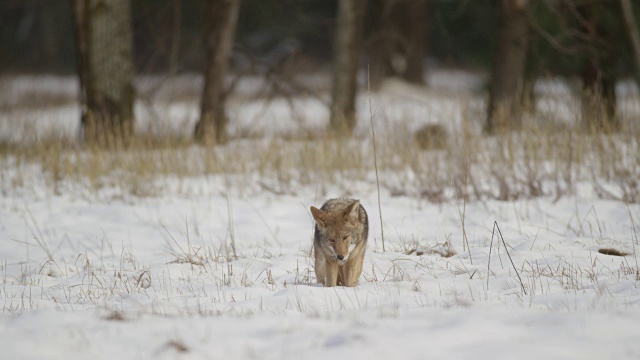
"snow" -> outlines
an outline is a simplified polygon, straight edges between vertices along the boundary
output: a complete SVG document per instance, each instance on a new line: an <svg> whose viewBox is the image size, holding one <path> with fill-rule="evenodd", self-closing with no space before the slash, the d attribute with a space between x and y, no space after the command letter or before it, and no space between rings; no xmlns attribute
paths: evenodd
<svg viewBox="0 0 640 360"><path fill-rule="evenodd" d="M324 288L316 284L311 253L313 223L308 208L329 198L346 195L344 187L322 183L327 195L320 198L316 186L294 185L296 190L282 193L265 190L252 176L237 183L219 175L163 179L167 191L149 196L122 195L117 188L106 186L90 194L66 184L59 193L52 190L37 167L4 170L26 172L23 188L3 185L0 200L0 345L4 359L145 359L149 358L324 359L334 356L357 359L509 359L640 358L640 299L637 246L640 229L640 205L598 198L593 191L580 190L559 199L547 195L507 202L491 200L464 203L458 199L435 204L423 199L393 194L383 187L380 202L385 236L383 249L375 177L354 184L347 195L359 198L369 213L370 233L363 274L356 288ZM397 86L389 97L371 99L400 123L403 105L420 104ZM455 100L435 100L426 104L430 122L440 116L461 116L453 111ZM613 248L630 254L623 257L600 254L601 248ZM194 116L188 105L174 116ZM67 109L65 117L75 117L77 109ZM449 244L457 254L445 258ZM254 107L241 114L260 113ZM309 123L319 125L324 114ZM303 110L315 114L315 106Z"/></svg>

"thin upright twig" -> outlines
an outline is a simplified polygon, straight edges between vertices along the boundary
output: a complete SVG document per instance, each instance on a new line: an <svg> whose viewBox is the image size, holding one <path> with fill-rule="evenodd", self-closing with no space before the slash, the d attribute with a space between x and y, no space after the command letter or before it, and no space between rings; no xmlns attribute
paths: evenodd
<svg viewBox="0 0 640 360"><path fill-rule="evenodd" d="M228 230L229 232L230 242L233 252L234 260L237 260L238 258L236 251L235 236L234 222L232 205L230 185L229 181L228 176L225 171L225 180L226 194L227 206L229 226Z"/></svg>
<svg viewBox="0 0 640 360"><path fill-rule="evenodd" d="M463 235L463 252L465 249L468 251L470 262L473 266L473 261L471 251L466 232L465 226L466 204L466 194L467 182L468 166L466 171L465 176L463 196L463 209L461 212L459 205L457 205L458 210L461 222L462 229Z"/></svg>
<svg viewBox="0 0 640 360"><path fill-rule="evenodd" d="M489 262L490 265L490 261L491 247L493 240L493 238L495 234L495 230L497 229L503 244L506 252L517 276L521 286L524 295L528 295L527 294L526 290L519 273L509 253L506 243L499 227L496 220L495 222L494 220L494 226L492 232L492 237L490 245ZM487 277L487 287L488 285L489 277L488 279Z"/></svg>
<svg viewBox="0 0 640 360"><path fill-rule="evenodd" d="M635 261L636 269L636 280L640 280L640 269L638 266L638 261L636 251L636 244L638 241L638 236L636 230L635 224L631 210L628 201L627 204L627 208L630 218L631 225L632 229L632 234L633 234L631 243L632 241L633 256Z"/></svg>
<svg viewBox="0 0 640 360"><path fill-rule="evenodd" d="M381 233L382 249L385 253L385 246L382 215L381 207L380 192L378 171L376 150L375 133L373 121L373 115L371 101L370 78L369 69L369 65L367 68L367 79L368 95L370 115L370 121L372 133L373 143L374 163L376 178L377 192L378 204L380 220Z"/></svg>
<svg viewBox="0 0 640 360"><path fill-rule="evenodd" d="M495 224L494 227L492 231L492 237L491 237L489 253L487 269L487 292L489 289L490 269L491 254L493 245L493 242L495 230Z"/></svg>

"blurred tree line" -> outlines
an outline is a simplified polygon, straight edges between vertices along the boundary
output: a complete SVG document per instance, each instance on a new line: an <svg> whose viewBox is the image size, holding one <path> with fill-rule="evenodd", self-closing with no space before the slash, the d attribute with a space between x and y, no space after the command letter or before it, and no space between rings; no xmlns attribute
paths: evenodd
<svg viewBox="0 0 640 360"><path fill-rule="evenodd" d="M31 0L3 0L0 4L0 73L74 73L76 69L76 57L73 32L73 14L69 1ZM265 56L278 45L288 41L294 44L312 67L326 65L331 61L337 0L243 0L241 4L235 43L258 56ZM136 73L159 73L167 71L173 66L180 72L201 72L203 65L204 53L202 42L204 0L131 0ZM429 57L447 66L487 69L490 63L497 16L496 0L473 0L451 1L436 0L425 17L428 35ZM377 30L385 0L370 0L367 7L366 34L372 41L379 35Z"/></svg>
<svg viewBox="0 0 640 360"><path fill-rule="evenodd" d="M73 32L73 14L69 1L29 0L3 0L0 4L0 73L74 73L76 69L76 57ZM265 55L276 46L286 40L294 40L300 51L313 65L326 65L331 61L333 34L338 0L242 0L235 42L258 56ZM166 72L173 64L180 72L201 72L203 65L204 53L202 45L203 15L204 0L131 0L136 73L153 73ZM425 20L429 58L440 65L489 71L496 39L494 35L498 25L499 0L431 0ZM597 2L617 6L618 0L533 0L531 10L536 30L545 30L545 36L538 34L532 39L536 66L550 73L564 75L576 75L580 64L576 34L566 28L579 19L571 19L571 11L559 9L562 3ZM602 14L617 38L615 42L621 49L614 69L621 76L629 76L632 68L631 47L627 45L622 20L618 14ZM365 36L370 44L381 30L377 28L386 0L368 0ZM640 16L640 4L632 0L636 18ZM554 42L545 41L546 36L555 36ZM176 47L179 55L172 54ZM412 2L416 0L395 0Z"/></svg>
<svg viewBox="0 0 640 360"><path fill-rule="evenodd" d="M391 75L422 85L429 66L456 67L491 72L486 131L517 128L522 114L533 96L532 85L537 77L550 74L582 79L583 116L588 126L615 131L619 126L615 112L615 80L635 75L640 80L640 40L637 34L640 4L633 0L158 0L4 0L0 5L0 73L79 73L83 102L96 117L83 115L83 126L104 121L107 127L133 117L131 105L135 96L129 77L134 74L203 73L205 78L200 121L194 132L196 138L205 139L213 136L213 142L225 142L224 85L221 79L228 70L268 73L282 66L295 73L333 68L331 127L349 133L354 128L356 83L356 71L370 64L372 87ZM109 63L110 54L119 54L119 60ZM127 132L133 127L125 124L119 130ZM113 69L125 69L115 75Z"/></svg>

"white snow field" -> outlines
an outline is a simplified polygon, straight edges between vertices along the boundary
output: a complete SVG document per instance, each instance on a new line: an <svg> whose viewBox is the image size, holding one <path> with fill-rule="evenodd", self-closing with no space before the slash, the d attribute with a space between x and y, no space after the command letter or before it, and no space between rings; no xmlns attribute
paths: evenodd
<svg viewBox="0 0 640 360"><path fill-rule="evenodd" d="M96 190L70 179L52 187L39 163L23 164L6 155L0 175L0 359L333 359L640 359L640 295L638 265L640 204L605 198L588 180L577 180L574 190L563 195L523 196L507 202L489 198L466 201L451 195L438 203L402 190L402 176L393 188L380 186L380 203L384 233L384 252L374 169L359 181L319 179L275 189L255 171L187 177L165 176L160 190L141 197L109 184ZM345 196L359 199L369 213L370 233L363 274L356 288L324 288L316 284L311 251L313 222L308 209L330 198ZM453 128L459 125L459 101L442 89L424 106L418 110L420 93L395 89L395 99L375 95L373 107L411 122L409 129L426 122L446 122L438 116L451 113ZM51 126L63 132L77 130L78 106L65 104L63 108L23 110L19 118ZM258 105L232 108L238 130L251 112L271 119L264 129L285 132L292 115L273 104L274 112L266 112ZM158 110L166 116L191 125L198 113L194 102ZM4 141L21 141L14 131L18 110L4 110L0 122ZM326 108L312 102L300 110L312 126L325 126ZM362 143L371 146L367 135L368 98L360 99ZM44 85L73 92L70 80L48 80ZM284 116L282 131L271 125ZM436 83L447 84L440 73Z"/></svg>

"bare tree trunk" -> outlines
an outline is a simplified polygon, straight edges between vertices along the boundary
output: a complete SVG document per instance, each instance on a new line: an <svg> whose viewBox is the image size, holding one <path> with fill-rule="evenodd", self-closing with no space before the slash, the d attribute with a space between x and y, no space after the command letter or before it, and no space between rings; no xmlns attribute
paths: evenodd
<svg viewBox="0 0 640 360"><path fill-rule="evenodd" d="M169 58L169 73L172 77L177 73L178 69L178 65L180 50L181 31L182 17L182 6L180 0L173 0L172 9L173 7L173 17L172 32L170 49Z"/></svg>
<svg viewBox="0 0 640 360"><path fill-rule="evenodd" d="M357 90L357 76L362 45L363 29L367 0L339 0L338 7L336 34L334 46L334 62L330 124L332 131L338 135L351 135L356 124L356 112L355 105Z"/></svg>
<svg viewBox="0 0 640 360"><path fill-rule="evenodd" d="M240 5L240 0L206 0L204 8L205 28L204 38L205 54L204 88L202 93L200 118L195 128L195 139L202 143L210 145L217 143L222 144L227 141L227 118L225 110L225 79L229 66L229 60L232 52Z"/></svg>
<svg viewBox="0 0 640 360"><path fill-rule="evenodd" d="M430 0L410 0L407 5L408 11L409 29L407 34L409 47L407 54L407 65L405 70L402 75L403 79L409 82L422 85L424 82L424 61L427 54L428 39L431 26L431 23L428 18L430 7Z"/></svg>
<svg viewBox="0 0 640 360"><path fill-rule="evenodd" d="M88 32L87 17L85 9L87 5L85 0L70 0L73 9L76 52L77 60L77 69L79 81L79 96L82 109L81 116L81 124L84 128L87 104L87 84L89 76L88 71L88 39L87 41Z"/></svg>
<svg viewBox="0 0 640 360"><path fill-rule="evenodd" d="M640 85L640 34L637 23L634 16L634 12L631 0L620 0L621 8L625 26L632 49L633 49L636 79L639 87Z"/></svg>
<svg viewBox="0 0 640 360"><path fill-rule="evenodd" d="M589 48L587 52L582 74L583 82L582 105L582 114L584 125L588 130L595 131L614 132L619 130L621 125L616 114L615 76L612 71L615 61L615 46L616 36L600 21L603 14L619 10L607 3L587 3L578 9L583 18L583 28L587 35Z"/></svg>
<svg viewBox="0 0 640 360"><path fill-rule="evenodd" d="M501 0L500 5L499 24L496 49L492 65L492 74L487 115L486 132L492 132L516 128L521 125L521 101L524 88L526 61L529 37L529 27L527 13L530 0Z"/></svg>
<svg viewBox="0 0 640 360"><path fill-rule="evenodd" d="M616 103L615 84L615 80L602 72L597 58L595 55L587 59L585 63L582 76L583 78L582 113L584 124L587 129L594 131L614 132L619 130L619 125L617 120L615 107Z"/></svg>
<svg viewBox="0 0 640 360"><path fill-rule="evenodd" d="M85 142L101 145L115 144L123 141L126 143L133 134L134 115L133 108L135 94L133 84L133 43L131 23L131 9L129 0L73 0L77 46L78 62L82 107L81 123Z"/></svg>
<svg viewBox="0 0 640 360"><path fill-rule="evenodd" d="M378 23L378 33L371 49L374 87L386 78L395 76L416 84L424 84L424 60L426 53L430 23L428 19L430 0L383 0Z"/></svg>

